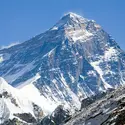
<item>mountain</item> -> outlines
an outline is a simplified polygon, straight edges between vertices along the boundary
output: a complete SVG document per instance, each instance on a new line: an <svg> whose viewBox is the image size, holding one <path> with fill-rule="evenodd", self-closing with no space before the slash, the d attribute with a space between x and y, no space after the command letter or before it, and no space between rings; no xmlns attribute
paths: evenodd
<svg viewBox="0 0 125 125"><path fill-rule="evenodd" d="M12 122L11 124L14 125L15 122L13 121L19 121L17 122L25 123L27 125L26 123L36 123L38 119L42 119L40 118L44 117L43 111L40 106L36 105L35 102L33 102L24 96L23 93L21 93L18 89L14 88L7 83L4 79L0 77L0 124L4 124L4 125L8 123L8 124L9 125L10 125L9 123Z"/></svg>
<svg viewBox="0 0 125 125"><path fill-rule="evenodd" d="M21 92L22 91L26 96L29 91L29 95L31 98L39 103L36 96L30 96L31 94L33 95L33 91L36 90L40 93L40 99L41 97L53 104L53 112L55 107L61 104L65 104L65 107L75 110L80 109L81 105L81 100L90 96L107 91L107 90L117 88L117 86L124 84L125 80L125 54L111 36L103 30L104 29L93 20L89 20L74 13L68 13L63 16L54 26L45 32L38 35L23 43L7 48L0 50L0 76L2 77L11 85L18 88ZM45 107L47 107L46 104L45 102Z"/></svg>

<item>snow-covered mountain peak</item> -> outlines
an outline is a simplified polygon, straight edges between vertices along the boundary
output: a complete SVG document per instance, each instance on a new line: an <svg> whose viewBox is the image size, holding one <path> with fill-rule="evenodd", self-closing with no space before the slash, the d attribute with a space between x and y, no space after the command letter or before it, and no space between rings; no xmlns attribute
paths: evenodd
<svg viewBox="0 0 125 125"><path fill-rule="evenodd" d="M64 14L64 17L75 18L83 18L83 17L77 14L72 12L67 12L69 13Z"/></svg>
<svg viewBox="0 0 125 125"><path fill-rule="evenodd" d="M101 26L97 24L96 23L94 20L90 20L83 17L74 13L70 12L66 14L49 30L51 31L56 30L54 31L58 31L59 35L58 36L60 35L60 32L62 37L64 34L64 37L70 39L72 42L73 40L73 43L77 41L85 41L92 38L96 33L97 35L97 32L102 30Z"/></svg>
<svg viewBox="0 0 125 125"><path fill-rule="evenodd" d="M88 19L84 18L81 16L71 12L70 12L66 14L64 14L64 16L55 24L57 25L53 25L55 26L51 29L55 28L54 29L56 28L57 29L68 29L66 28L70 29L69 28L77 27L81 24L83 24L89 21Z"/></svg>
<svg viewBox="0 0 125 125"><path fill-rule="evenodd" d="M0 76L4 78L7 82L13 86L21 86L21 94L26 92L25 95L30 96L30 100L34 100L31 102L37 102L34 104L40 105L46 114L51 112L56 106L60 104L64 104L72 109L76 109L80 108L82 99L116 87L117 86L125 83L125 54L111 37L108 33L107 33L97 24L93 20L89 20L82 17L73 13L68 13L59 20L54 27L41 34L38 35L25 42L7 49L0 50Z"/></svg>

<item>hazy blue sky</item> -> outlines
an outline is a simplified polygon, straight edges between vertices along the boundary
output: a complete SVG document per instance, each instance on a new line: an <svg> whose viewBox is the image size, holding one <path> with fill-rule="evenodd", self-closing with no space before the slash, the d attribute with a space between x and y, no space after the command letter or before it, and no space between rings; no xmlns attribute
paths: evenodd
<svg viewBox="0 0 125 125"><path fill-rule="evenodd" d="M14 42L22 42L28 39L33 36L42 32L54 25L60 18L63 14L68 12L70 11L78 13L87 18L96 20L96 22L102 26L107 32L113 36L122 48L123 49L125 50L125 0L0 0L0 46L5 45L7 45Z"/></svg>

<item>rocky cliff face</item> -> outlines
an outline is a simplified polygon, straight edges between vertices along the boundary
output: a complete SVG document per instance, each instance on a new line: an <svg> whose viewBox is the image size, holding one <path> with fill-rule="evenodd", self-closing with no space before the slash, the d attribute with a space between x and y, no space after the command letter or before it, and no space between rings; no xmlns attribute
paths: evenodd
<svg viewBox="0 0 125 125"><path fill-rule="evenodd" d="M66 107L80 108L80 100L89 96L97 94L124 84L125 78L125 54L120 48L110 35L103 30L95 21L86 19L76 14L72 13L68 13L61 18L54 26L45 32L36 36L25 42L15 46L5 49L0 50L0 76L4 77L11 85L17 87L21 86L25 87L26 84L32 83L40 91L41 95L51 102L55 102L53 103L58 104L64 103ZM36 79L33 79L39 74L40 77Z"/></svg>
<svg viewBox="0 0 125 125"><path fill-rule="evenodd" d="M69 111L68 110L63 107L65 106L59 105L52 113L52 114L47 116L43 118L41 122L40 121L39 125L60 125L65 123L71 119L71 115Z"/></svg>
<svg viewBox="0 0 125 125"><path fill-rule="evenodd" d="M101 99L97 100L91 104L90 104L82 109L80 112L78 112L72 117L70 121L69 121L64 125L124 125L125 123L125 87L119 87L117 90L110 92L107 93L106 96L102 97Z"/></svg>

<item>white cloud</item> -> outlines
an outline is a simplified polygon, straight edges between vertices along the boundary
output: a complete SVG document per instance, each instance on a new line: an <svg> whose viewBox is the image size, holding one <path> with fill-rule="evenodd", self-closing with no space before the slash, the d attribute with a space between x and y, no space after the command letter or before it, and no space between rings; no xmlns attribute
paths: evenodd
<svg viewBox="0 0 125 125"><path fill-rule="evenodd" d="M0 49L6 49L16 45L20 44L20 42L14 42L6 46L4 46L4 45L0 47Z"/></svg>

